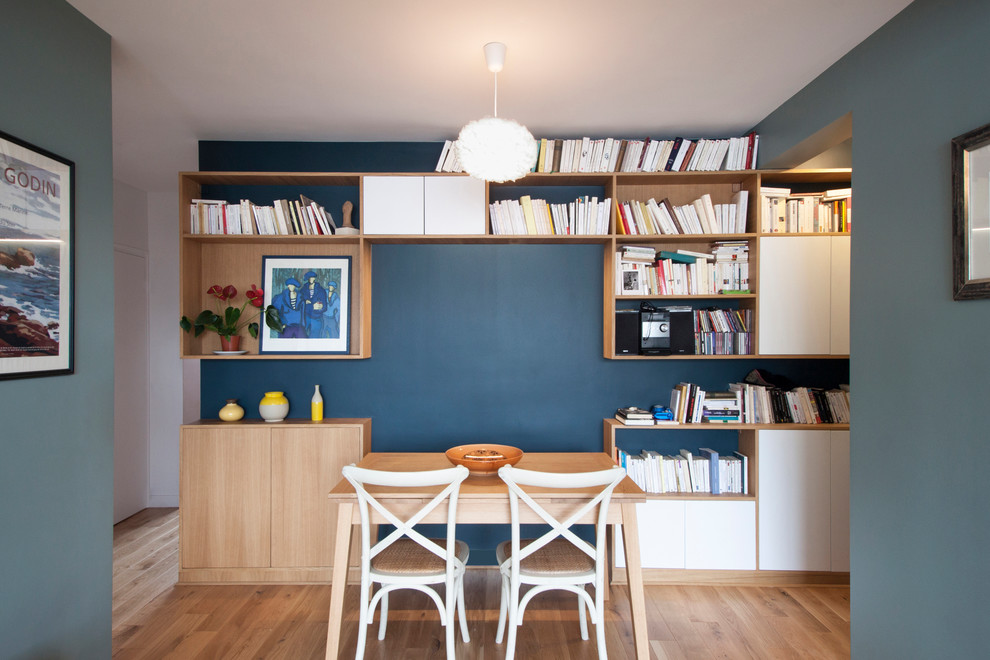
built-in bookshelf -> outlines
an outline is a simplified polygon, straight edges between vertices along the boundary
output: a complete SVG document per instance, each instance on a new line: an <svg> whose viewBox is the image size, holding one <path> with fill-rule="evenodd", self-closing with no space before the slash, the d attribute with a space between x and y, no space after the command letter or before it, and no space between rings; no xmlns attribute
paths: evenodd
<svg viewBox="0 0 990 660"><path fill-rule="evenodd" d="M612 360L751 360L765 358L848 358L848 294L849 198L842 232L792 224L793 231L764 231L761 189L786 188L806 199L851 187L851 170L620 171L536 172L509 184L481 184L459 173L188 172L180 174L180 314L194 314L212 303L206 291L213 284L232 284L242 292L260 280L263 255L350 256L352 261L350 350L346 355L259 355L257 341L244 336L244 356L214 355L216 336L181 333L181 357L201 359L361 359L371 357L371 259L374 245L430 243L553 244L593 244L603 250L602 299L603 357ZM750 571L763 567L764 547L801 543L775 504L795 500L807 487L799 469L817 465L816 502L827 496L825 484L843 480L843 448L848 463L848 423L779 423L744 421L722 424L680 423L658 426L634 426L604 419L604 450L617 459L620 451L639 456L639 445L664 455L698 454L702 448L745 457L743 492L705 491L649 493L641 519L678 517L683 548L711 548L704 531L726 528L734 543L719 560L700 567L742 571L737 577L751 579ZM619 354L616 349L616 313L638 314L642 305L675 310L688 320L694 348L685 354ZM523 225L498 223L499 206L543 199L548 217L536 232L523 214ZM381 204L398 179L404 189L421 191L423 202L403 205L420 209L418 220L396 219L403 208ZM637 255L645 278L625 289L623 261ZM346 208L358 233L326 233L331 221L335 229L342 225ZM441 222L431 222L431 208L459 209ZM257 207L272 207L264 232L258 222ZM222 207L238 207L237 232ZM828 569L809 564L806 570L847 571L839 563ZM674 265L682 272L679 289L672 286ZM691 568L693 553L685 550L681 568ZM801 313L793 311L795 294L803 300ZM245 214L256 224L244 225Z"/></svg>
<svg viewBox="0 0 990 660"><path fill-rule="evenodd" d="M197 313L212 303L206 292L212 284L231 284L244 291L260 279L262 255L351 256L353 263L350 352L344 355L318 356L322 359L363 358L371 356L370 277L371 247L378 243L595 243L603 247L603 356L608 359L726 359L760 357L845 357L841 342L810 350L777 345L760 327L769 317L784 334L801 334L801 329L788 330L786 292L774 292L775 299L761 290L761 278L782 279L762 257L764 253L789 253L799 242L778 246L764 241L805 237L819 239L810 249L823 253L842 249L842 244L827 239L849 237L848 232L764 232L760 190L782 187L806 197L851 187L851 170L743 170L716 171L608 172L534 172L513 183L464 186L459 183L478 183L462 174L424 173L198 172L180 173L181 314ZM696 324L698 349L686 354L620 354L616 349L615 312L637 308L645 301L656 307L689 309ZM366 208L378 209L381 185L392 180L425 188L426 220L382 223L385 229L365 230ZM181 334L182 357L226 359L283 358L296 356L258 354L257 341L245 336L245 356L214 356L213 336ZM452 205L464 209L463 233L458 232L457 215L431 225L429 207L443 209ZM499 209L529 205L531 217L504 222ZM654 257L628 266L625 255L638 249ZM352 212L356 234L334 233ZM832 307L843 297L830 288L826 297ZM537 226L536 207L542 218ZM637 277L623 275L639 270Z"/></svg>

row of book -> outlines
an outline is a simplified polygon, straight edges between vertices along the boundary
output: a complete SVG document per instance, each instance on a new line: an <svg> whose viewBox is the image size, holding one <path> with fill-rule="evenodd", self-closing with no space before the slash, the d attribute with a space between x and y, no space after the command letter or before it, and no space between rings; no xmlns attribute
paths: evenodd
<svg viewBox="0 0 990 660"><path fill-rule="evenodd" d="M617 218L616 233L626 235L730 234L745 233L747 225L748 191L742 190L734 194L730 202L715 204L707 193L689 204L675 205L665 198L658 202L653 197L645 202L633 200L617 205Z"/></svg>
<svg viewBox="0 0 990 660"><path fill-rule="evenodd" d="M221 200L193 199L190 205L190 233L220 235L300 235L313 236L332 235L336 233L336 225L331 215L324 207L304 196L300 196L300 200L274 200L272 206L259 206L243 198L237 205Z"/></svg>
<svg viewBox="0 0 990 660"><path fill-rule="evenodd" d="M648 246L624 246L615 254L616 279L615 289L616 295L697 295L740 294L749 292L748 242L717 241L712 243L711 254L683 249L672 251L658 249Z"/></svg>
<svg viewBox="0 0 990 660"><path fill-rule="evenodd" d="M730 423L779 424L786 423L809 424L849 424L849 392L847 386L826 390L819 388L797 387L787 391L777 387L742 383L730 383L729 390L707 392L695 384L681 382L672 390L670 408L676 421L683 423Z"/></svg>
<svg viewBox="0 0 990 660"><path fill-rule="evenodd" d="M778 387L744 382L730 384L727 391L706 391L694 383L680 382L671 390L668 419L656 419L650 414L623 413L621 408L616 414L616 419L626 425L699 424L747 423L758 424L846 424L850 423L849 390L847 384L832 389L797 387L787 390Z"/></svg>
<svg viewBox="0 0 990 660"><path fill-rule="evenodd" d="M818 193L792 193L791 188L779 187L761 187L760 192L761 214L761 231L765 233L804 233L849 232L851 227L851 188L834 189Z"/></svg>
<svg viewBox="0 0 990 660"><path fill-rule="evenodd" d="M827 390L820 388L798 387L787 390L781 388L745 383L737 383L729 386L740 395L743 421L760 424L783 423L814 424L846 424L850 423L849 388L845 385Z"/></svg>
<svg viewBox="0 0 990 660"><path fill-rule="evenodd" d="M747 136L725 139L689 138L657 139L582 138L578 139L541 139L536 168L537 172L636 172L740 170L751 169L755 166L759 135L751 133Z"/></svg>
<svg viewBox="0 0 990 660"><path fill-rule="evenodd" d="M702 138L692 139L679 137L670 139L626 139L616 138L540 139L537 158L531 172L660 172L746 170L755 168L760 137L754 132L744 136L722 139ZM455 141L446 140L434 170L438 172L462 172Z"/></svg>
<svg viewBox="0 0 990 660"><path fill-rule="evenodd" d="M518 200L502 200L490 204L490 212L493 235L607 235L609 231L611 208L611 198L600 200L596 197L585 196L568 203L550 203L542 199L534 199L525 194Z"/></svg>
<svg viewBox="0 0 990 660"><path fill-rule="evenodd" d="M748 456L736 451L731 455L721 455L710 448L700 448L696 454L682 448L676 455L665 455L653 450L643 450L639 455L631 454L619 448L617 460L634 482L647 493L709 493L715 495L737 494L744 495L749 493L748 474Z"/></svg>

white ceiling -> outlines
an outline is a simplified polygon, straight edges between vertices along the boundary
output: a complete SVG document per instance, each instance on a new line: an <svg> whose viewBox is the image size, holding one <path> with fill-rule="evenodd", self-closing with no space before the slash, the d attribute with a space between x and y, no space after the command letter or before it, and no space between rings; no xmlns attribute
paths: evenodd
<svg viewBox="0 0 990 660"><path fill-rule="evenodd" d="M509 0L482 3L475 0L368 0L346 3L335 0L67 0L112 36L114 165L116 179L149 192L175 189L177 171L197 168L197 140L422 141L452 139L466 122L492 113L493 77L485 67L482 45L498 40L509 46L504 71L498 75L499 116L520 120L538 137L617 137L728 136L745 132L908 4L908 0Z"/></svg>

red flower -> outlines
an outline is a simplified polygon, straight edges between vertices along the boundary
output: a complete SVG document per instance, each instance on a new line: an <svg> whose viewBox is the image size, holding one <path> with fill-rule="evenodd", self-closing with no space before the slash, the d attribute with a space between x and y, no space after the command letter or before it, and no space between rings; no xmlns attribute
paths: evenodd
<svg viewBox="0 0 990 660"><path fill-rule="evenodd" d="M263 303L263 297L264 293L262 289L257 289L256 285L252 284L250 289L244 293L252 305L258 308L262 307Z"/></svg>
<svg viewBox="0 0 990 660"><path fill-rule="evenodd" d="M236 296L237 292L236 288L232 285L228 285L224 287L217 285L213 285L207 291L208 295L212 295L222 301L225 301L231 299Z"/></svg>

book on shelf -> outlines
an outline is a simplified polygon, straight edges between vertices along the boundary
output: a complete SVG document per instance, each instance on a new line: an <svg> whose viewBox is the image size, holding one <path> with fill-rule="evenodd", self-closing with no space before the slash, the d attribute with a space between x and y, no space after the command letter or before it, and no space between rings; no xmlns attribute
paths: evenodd
<svg viewBox="0 0 990 660"><path fill-rule="evenodd" d="M453 148L453 140L445 140L445 141L443 146L435 168L435 172L443 172L444 164L450 152Z"/></svg>
<svg viewBox="0 0 990 660"><path fill-rule="evenodd" d="M699 448L698 453L708 462L709 474L709 492L714 495L721 494L721 485L719 453L709 448Z"/></svg>

